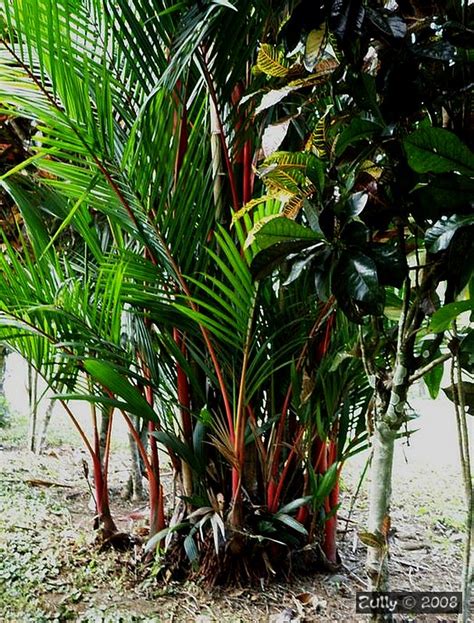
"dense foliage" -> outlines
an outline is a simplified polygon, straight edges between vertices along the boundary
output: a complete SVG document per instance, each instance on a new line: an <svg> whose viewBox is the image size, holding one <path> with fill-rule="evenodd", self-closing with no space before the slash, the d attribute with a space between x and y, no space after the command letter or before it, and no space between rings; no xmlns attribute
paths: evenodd
<svg viewBox="0 0 474 623"><path fill-rule="evenodd" d="M374 434L374 447L393 443L407 419L405 403L409 383L424 375L433 395L438 392L444 331L460 309L450 307L472 277L473 183L470 7L450 2L445 7L351 1L328 4L264 2L233 6L225 0L197 3L79 1L6 1L0 61L1 114L27 128L20 160L1 177L1 185L21 213L17 236L4 236L0 291L2 337L31 361L66 407L88 446L93 464L98 518L104 538L114 539L115 527L108 504L107 471L112 419L117 412L127 420L147 475L151 507L149 551L182 552L213 581L273 575L275 561L284 566L289 552L310 543L311 559L336 564L335 536L339 473L345 460ZM374 511L365 540L376 555L375 585L385 564L390 485L382 475L375 450L373 481L386 488L373 494ZM165 510L159 448L165 448L181 490L173 508ZM75 400L88 400L95 429L94 440L87 439L74 415ZM461 359L472 338L459 336ZM106 439L99 439L99 410ZM461 309L472 309L472 296ZM437 287L445 282L443 301Z"/></svg>

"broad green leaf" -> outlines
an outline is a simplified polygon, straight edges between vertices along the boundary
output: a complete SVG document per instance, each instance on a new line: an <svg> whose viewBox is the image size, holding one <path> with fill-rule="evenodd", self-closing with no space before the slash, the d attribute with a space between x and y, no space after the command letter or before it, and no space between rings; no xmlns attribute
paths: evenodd
<svg viewBox="0 0 474 623"><path fill-rule="evenodd" d="M356 117L351 122L341 133L337 139L336 148L336 155L341 156L348 147L362 140L371 138L380 133L381 129L380 125L372 121L358 117Z"/></svg>
<svg viewBox="0 0 474 623"><path fill-rule="evenodd" d="M424 127L417 130L404 139L404 145L408 160L408 164L418 173L445 173L456 171L470 175L474 174L474 154L454 133L442 128Z"/></svg>
<svg viewBox="0 0 474 623"><path fill-rule="evenodd" d="M155 412L136 387L132 385L128 379L117 371L112 363L95 359L86 359L83 363L84 368L93 378L110 391L122 398L127 406L127 411L152 422L157 422L158 418Z"/></svg>
<svg viewBox="0 0 474 623"><path fill-rule="evenodd" d="M432 399L436 399L439 393L441 381L442 381L444 368L443 364L439 364L432 369L423 376L423 380L427 388Z"/></svg>
<svg viewBox="0 0 474 623"><path fill-rule="evenodd" d="M430 220L434 222L438 220L444 214L459 212L463 212L472 200L474 196L474 180L466 176L462 176L454 173L437 175L427 184L419 185L415 190L413 194L414 199L418 202L414 209L414 214L417 221L425 221Z"/></svg>
<svg viewBox="0 0 474 623"><path fill-rule="evenodd" d="M310 247L308 247L308 241L302 240L289 240L289 241L277 243L257 253L252 260L250 267L253 277L258 280L262 279L268 275L286 259L289 255L303 251L312 252L311 246L313 246L315 252L317 247L322 245L322 243L316 243L312 242ZM297 272L290 277L297 277L299 273ZM294 269L298 272L298 267Z"/></svg>
<svg viewBox="0 0 474 623"><path fill-rule="evenodd" d="M439 333L448 329L456 317L462 313L468 311L474 311L474 299L470 299L465 301L458 301L445 305L435 312L432 317L429 325L428 330L434 333Z"/></svg>
<svg viewBox="0 0 474 623"><path fill-rule="evenodd" d="M407 25L403 18L397 15L394 15L388 12L384 12L367 7L367 16L374 26L387 36L397 39L403 39L407 33Z"/></svg>
<svg viewBox="0 0 474 623"><path fill-rule="evenodd" d="M403 283L408 271L408 267L406 257L399 245L396 243L390 241L383 243L372 243L367 250L367 254L375 261L377 268L379 283L382 285L388 285L400 288Z"/></svg>
<svg viewBox="0 0 474 623"><path fill-rule="evenodd" d="M425 232L425 244L428 251L435 253L446 249L449 245L454 235L459 228L471 225L474 225L474 215L461 215L455 214L448 218L444 217L438 221L430 228Z"/></svg>
<svg viewBox="0 0 474 623"><path fill-rule="evenodd" d="M361 248L365 248L370 238L370 233L369 229L364 222L358 219L351 219L344 226L340 234L340 237L347 247L351 247L356 249ZM346 204L343 208L350 209L350 206Z"/></svg>
<svg viewBox="0 0 474 623"><path fill-rule="evenodd" d="M278 217L266 222L261 228L254 228L255 231L254 236L256 241L261 249L266 249L276 244L292 242L297 242L303 245L299 248L304 248L318 241L323 239L323 235L312 230L284 217Z"/></svg>
<svg viewBox="0 0 474 623"><path fill-rule="evenodd" d="M372 259L360 252L351 253L347 252L343 253L334 271L336 277L333 282L334 291L339 303L343 307L344 311L355 318L365 313L383 314L384 292L379 283L376 265Z"/></svg>
<svg viewBox="0 0 474 623"><path fill-rule="evenodd" d="M328 496L333 489L335 485L337 478L337 473L338 467L337 463L333 463L324 474L320 480L318 484L317 488L312 497L313 508L317 508Z"/></svg>
<svg viewBox="0 0 474 623"><path fill-rule="evenodd" d="M368 199L368 193L364 191L362 191L351 194L347 202L347 206L345 210L346 214L353 217L358 216L364 209L367 203Z"/></svg>

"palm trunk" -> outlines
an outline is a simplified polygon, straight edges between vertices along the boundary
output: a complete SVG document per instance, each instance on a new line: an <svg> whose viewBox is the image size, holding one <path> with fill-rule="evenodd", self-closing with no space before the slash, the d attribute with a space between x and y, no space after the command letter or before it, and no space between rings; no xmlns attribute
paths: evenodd
<svg viewBox="0 0 474 623"><path fill-rule="evenodd" d="M94 485L98 527L101 539L106 540L116 533L117 529L112 517L110 508L108 492L107 477L99 456L95 455L93 458L93 465Z"/></svg>

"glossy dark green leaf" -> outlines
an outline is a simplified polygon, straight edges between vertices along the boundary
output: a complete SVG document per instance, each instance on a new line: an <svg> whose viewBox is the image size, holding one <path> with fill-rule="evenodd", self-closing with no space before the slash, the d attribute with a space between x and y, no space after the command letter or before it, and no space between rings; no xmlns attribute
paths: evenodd
<svg viewBox="0 0 474 623"><path fill-rule="evenodd" d="M404 139L404 145L409 165L418 173L445 173L456 171L470 175L474 174L474 154L454 133L442 128L424 127L417 130Z"/></svg>
<svg viewBox="0 0 474 623"><path fill-rule="evenodd" d="M318 250L316 246L315 250L311 248L307 249L304 249L288 259L288 263L290 267L290 271L282 285L287 286L300 277L303 272L313 261L318 255Z"/></svg>
<svg viewBox="0 0 474 623"><path fill-rule="evenodd" d="M355 319L360 318L367 313L378 315L383 314L384 298L384 290L379 284L376 263L369 257L360 252L349 253L345 252L341 256L333 272L338 278L333 280L333 289L339 303L347 315Z"/></svg>
<svg viewBox="0 0 474 623"><path fill-rule="evenodd" d="M369 139L374 137L381 132L381 126L375 122L365 119L359 117L355 117L339 136L336 145L336 155L341 156L348 147L355 144L360 141L365 139Z"/></svg>
<svg viewBox="0 0 474 623"><path fill-rule="evenodd" d="M407 26L403 18L388 11L381 9L377 9L367 8L367 16L374 26L385 35L397 39L402 39L406 36L407 30Z"/></svg>
<svg viewBox="0 0 474 623"><path fill-rule="evenodd" d="M474 180L467 177L454 174L439 174L429 184L421 186L414 191L413 196L418 203L414 210L414 215L418 222L422 222L428 220L437 221L443 214L447 214L458 211L462 212L469 208L474 199Z"/></svg>
<svg viewBox="0 0 474 623"><path fill-rule="evenodd" d="M425 236L425 244L428 251L435 253L446 249L449 245L454 235L459 228L474 224L474 215L461 215L455 214L448 218L445 217L436 222L431 228L426 231Z"/></svg>
<svg viewBox="0 0 474 623"><path fill-rule="evenodd" d="M254 277L259 279L271 273L273 269L281 263L289 254L298 252L315 245L315 243L324 239L322 233L316 232L293 221L284 217L277 217L267 222L252 234L261 249L254 257L251 264L251 270Z"/></svg>
<svg viewBox="0 0 474 623"><path fill-rule="evenodd" d="M347 207L345 211L348 215L353 217L359 215L364 209L367 203L368 199L368 193L364 191L362 191L351 194L347 202Z"/></svg>
<svg viewBox="0 0 474 623"><path fill-rule="evenodd" d="M319 299L326 302L332 294L332 277L335 264L335 260L330 248L325 246L318 255L317 261L313 263L314 278L316 291Z"/></svg>
<svg viewBox="0 0 474 623"><path fill-rule="evenodd" d="M364 247L368 241L370 232L367 226L363 222L356 220L352 220L343 227L341 234L341 239L348 245L356 247Z"/></svg>
<svg viewBox="0 0 474 623"><path fill-rule="evenodd" d="M407 275L408 267L406 257L398 244L390 241L385 243L373 243L367 248L367 253L375 262L377 268L379 283L384 286L389 285L397 287L401 287Z"/></svg>

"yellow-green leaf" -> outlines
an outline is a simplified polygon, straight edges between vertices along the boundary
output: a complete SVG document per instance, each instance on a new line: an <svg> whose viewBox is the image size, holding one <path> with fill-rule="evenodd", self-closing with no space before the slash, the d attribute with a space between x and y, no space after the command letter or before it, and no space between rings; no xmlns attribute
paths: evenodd
<svg viewBox="0 0 474 623"><path fill-rule="evenodd" d="M305 44L304 64L307 71L311 72L314 68L319 59L320 59L327 41L326 32L326 26L325 24L318 30L315 29L310 31L307 36Z"/></svg>
<svg viewBox="0 0 474 623"><path fill-rule="evenodd" d="M269 44L261 44L257 58L257 68L267 75L274 77L284 77L289 73L289 68L284 63L282 55L277 48Z"/></svg>

